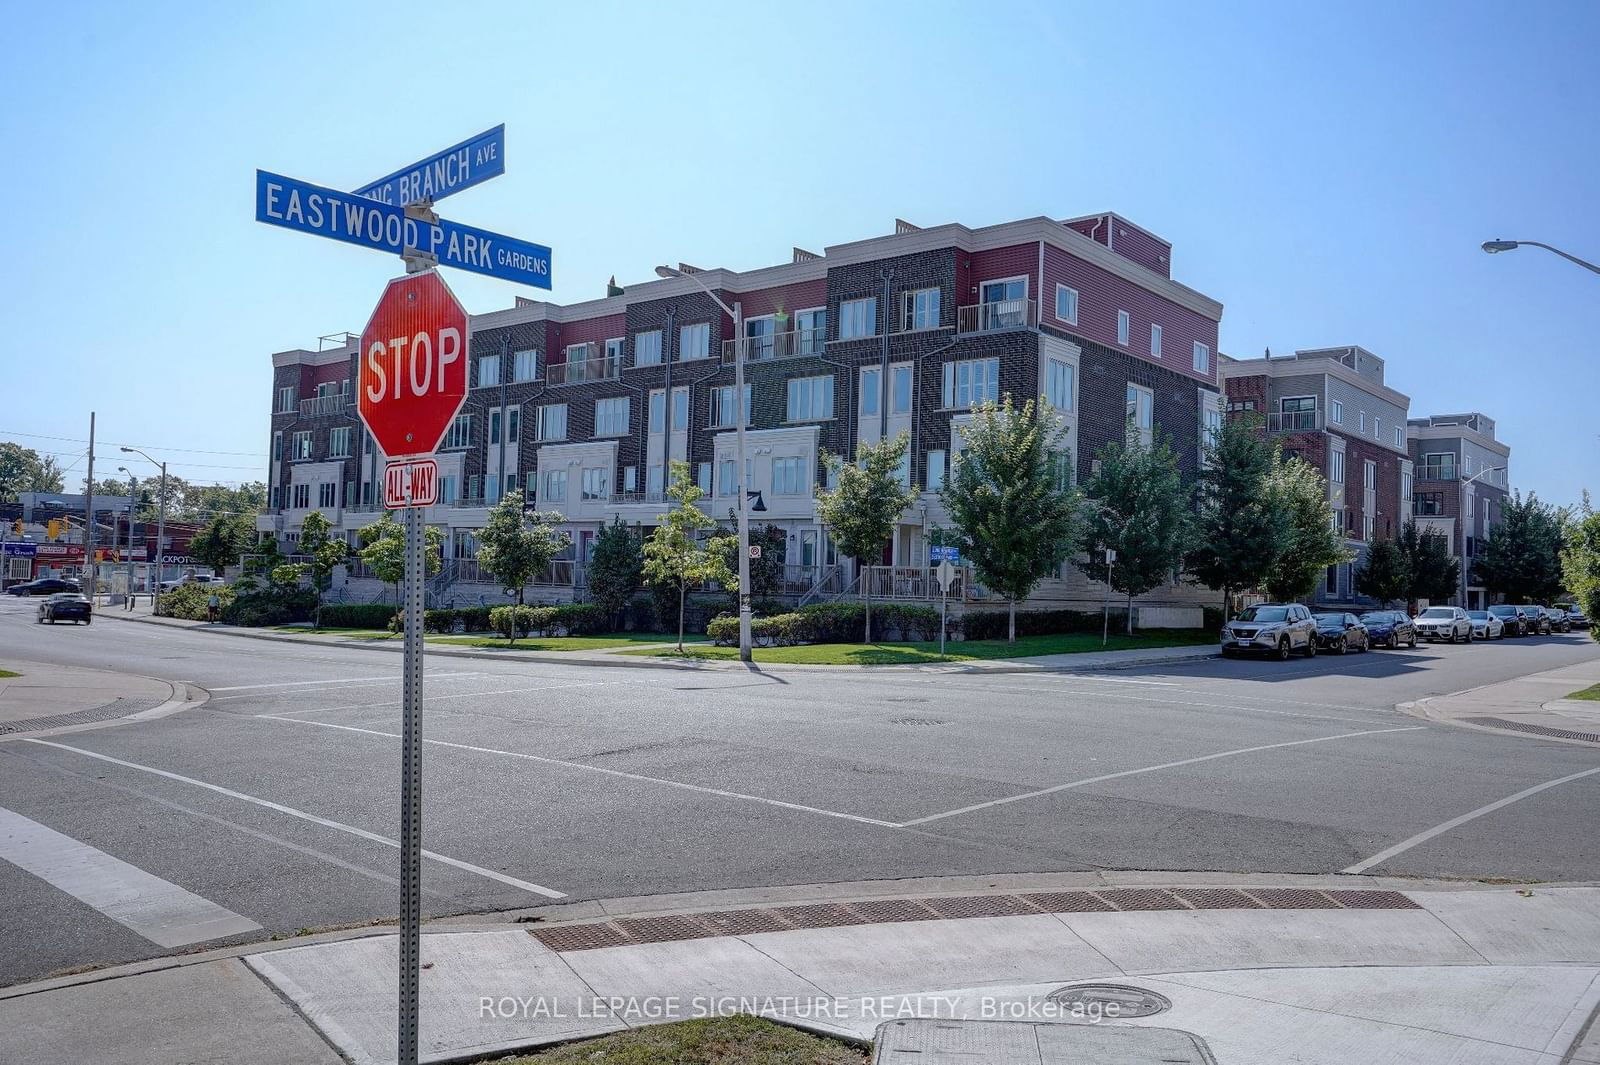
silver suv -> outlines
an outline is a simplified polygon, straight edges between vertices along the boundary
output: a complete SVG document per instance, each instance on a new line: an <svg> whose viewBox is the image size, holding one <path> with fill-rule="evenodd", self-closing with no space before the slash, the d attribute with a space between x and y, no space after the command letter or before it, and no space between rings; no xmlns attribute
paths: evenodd
<svg viewBox="0 0 1600 1065"><path fill-rule="evenodd" d="M1444 640L1453 644L1459 639L1469 643L1473 641L1473 626L1471 618L1463 608L1452 606L1429 606L1415 620L1415 627L1419 637L1429 640Z"/></svg>
<svg viewBox="0 0 1600 1065"><path fill-rule="evenodd" d="M1248 607L1234 620L1224 625L1221 635L1221 653L1225 657L1241 654L1263 654L1286 660L1292 651L1299 651L1309 658L1316 655L1316 624L1308 608L1300 604L1274 604L1266 603Z"/></svg>

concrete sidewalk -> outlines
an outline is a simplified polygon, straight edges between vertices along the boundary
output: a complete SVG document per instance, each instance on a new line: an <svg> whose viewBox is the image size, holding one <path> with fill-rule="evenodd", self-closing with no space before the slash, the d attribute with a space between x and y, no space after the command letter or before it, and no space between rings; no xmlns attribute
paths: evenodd
<svg viewBox="0 0 1600 1065"><path fill-rule="evenodd" d="M821 886L742 893L754 906L736 909L737 891L677 897L674 911L597 902L547 908L548 919L528 925L462 918L430 925L423 936L423 1060L440 1061L494 1054L707 1013L751 1012L862 1041L887 1020L914 1016L1028 1022L1089 1020L1051 1005L1050 993L1068 985L1111 982L1168 1000L1170 1009L1138 1020L1101 1018L1099 1025L1180 1029L1204 1041L1220 1065L1460 1063L1522 1065L1600 1062L1582 1043L1600 1000L1600 886L1475 887L1427 883L1396 892L1374 878L1179 876L1164 881L1125 874L990 877L1006 894L905 893L914 885L882 885L871 895ZM244 948L0 990L0 1059L37 1063L217 1061L375 1064L394 1060L395 937L363 930L272 950Z"/></svg>
<svg viewBox="0 0 1600 1065"><path fill-rule="evenodd" d="M1600 702L1565 699L1566 695L1600 683L1600 658L1461 692L1400 704L1398 708L1428 720L1511 735L1600 746Z"/></svg>
<svg viewBox="0 0 1600 1065"><path fill-rule="evenodd" d="M161 716L192 701L186 686L138 675L0 657L0 668L18 673L19 677L0 677L0 737L24 734L37 735L44 731L70 731L119 718Z"/></svg>
<svg viewBox="0 0 1600 1065"><path fill-rule="evenodd" d="M618 653L642 649L642 645L629 645L609 651L540 652L515 649L463 649L431 642L427 644L427 655L484 660L547 662L564 664L701 671L746 672L753 668L766 673L790 674L843 672L965 674L993 674L1103 670L1218 658L1218 647L1212 644L1037 656L1027 658L898 665L831 665L761 664L750 668L736 661L689 661ZM144 622L251 639L336 646L397 653L403 650L399 640L378 642L328 635L300 635L155 616L147 606L130 611L109 611L101 617Z"/></svg>

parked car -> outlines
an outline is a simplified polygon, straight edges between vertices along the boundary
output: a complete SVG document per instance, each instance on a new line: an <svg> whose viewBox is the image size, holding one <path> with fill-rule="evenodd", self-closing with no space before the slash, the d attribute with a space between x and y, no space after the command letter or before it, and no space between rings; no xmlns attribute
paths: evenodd
<svg viewBox="0 0 1600 1065"><path fill-rule="evenodd" d="M1351 650L1364 651L1369 649L1370 638L1366 627L1354 614L1341 612L1323 612L1312 615L1316 625L1316 640L1319 649L1341 654Z"/></svg>
<svg viewBox="0 0 1600 1065"><path fill-rule="evenodd" d="M51 595L66 592L81 593L82 589L78 582L62 578L46 577L13 586L7 590L10 595L18 596Z"/></svg>
<svg viewBox="0 0 1600 1065"><path fill-rule="evenodd" d="M1528 633L1527 622L1525 617L1518 607L1511 605L1496 605L1488 608L1488 613L1502 621L1502 636L1521 636Z"/></svg>
<svg viewBox="0 0 1600 1065"><path fill-rule="evenodd" d="M1551 632L1570 633L1571 627L1565 610L1554 607L1543 607L1542 610L1545 616L1549 619Z"/></svg>
<svg viewBox="0 0 1600 1065"><path fill-rule="evenodd" d="M37 622L41 624L69 620L89 624L92 620L92 607L88 598L80 593L70 592L51 594L47 599L40 603L37 610Z"/></svg>
<svg viewBox="0 0 1600 1065"><path fill-rule="evenodd" d="M1382 610L1365 612L1360 618L1367 630L1369 642L1373 645L1397 649L1402 642L1414 649L1417 645L1417 633L1412 619L1403 611Z"/></svg>
<svg viewBox="0 0 1600 1065"><path fill-rule="evenodd" d="M1441 640L1454 643L1460 640L1470 643L1473 638L1473 629L1471 620L1463 608L1451 606L1429 606L1414 620L1419 637L1432 641Z"/></svg>
<svg viewBox="0 0 1600 1065"><path fill-rule="evenodd" d="M1517 609L1522 614L1524 621L1524 629L1528 634L1537 635L1549 635L1551 631L1550 619L1544 612L1543 608L1530 604L1518 604Z"/></svg>
<svg viewBox="0 0 1600 1065"><path fill-rule="evenodd" d="M1588 629L1591 625L1591 621L1579 606L1575 604L1566 604L1563 606L1570 627Z"/></svg>
<svg viewBox="0 0 1600 1065"><path fill-rule="evenodd" d="M1286 661L1292 651L1298 650L1309 658L1317 653L1316 624L1308 608L1300 604L1268 604L1248 606L1236 619L1223 626L1221 653L1226 657L1238 654L1267 654Z"/></svg>
<svg viewBox="0 0 1600 1065"><path fill-rule="evenodd" d="M1489 640L1504 639L1504 622L1498 616L1487 610L1469 610L1468 615L1472 623L1474 637Z"/></svg>
<svg viewBox="0 0 1600 1065"><path fill-rule="evenodd" d="M181 586L189 584L225 584L226 580L219 576L212 576L192 574L187 574L182 577L165 580L160 583L159 588L163 591L170 591Z"/></svg>

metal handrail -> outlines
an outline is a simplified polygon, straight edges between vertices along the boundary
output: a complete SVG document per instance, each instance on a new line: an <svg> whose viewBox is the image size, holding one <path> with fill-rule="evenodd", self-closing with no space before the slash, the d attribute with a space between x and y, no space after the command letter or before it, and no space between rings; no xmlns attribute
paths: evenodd
<svg viewBox="0 0 1600 1065"><path fill-rule="evenodd" d="M546 384L556 386L603 380L617 380L621 377L622 359L620 355L607 356L603 355L556 363L547 363L544 368Z"/></svg>
<svg viewBox="0 0 1600 1065"><path fill-rule="evenodd" d="M1016 329L1030 329L1039 326L1038 302L1029 298L986 302L958 307L957 332L963 334Z"/></svg>
<svg viewBox="0 0 1600 1065"><path fill-rule="evenodd" d="M1322 429L1322 413L1320 409L1267 412L1266 425L1268 432L1283 432L1314 431Z"/></svg>
<svg viewBox="0 0 1600 1065"><path fill-rule="evenodd" d="M747 337L747 361L753 362L824 354L826 340L825 329L821 327L797 328L766 335ZM733 364L737 353L738 339L723 340L722 359L725 364Z"/></svg>
<svg viewBox="0 0 1600 1065"><path fill-rule="evenodd" d="M301 417L311 417L343 414L348 406L348 394L338 393L299 400L299 413Z"/></svg>

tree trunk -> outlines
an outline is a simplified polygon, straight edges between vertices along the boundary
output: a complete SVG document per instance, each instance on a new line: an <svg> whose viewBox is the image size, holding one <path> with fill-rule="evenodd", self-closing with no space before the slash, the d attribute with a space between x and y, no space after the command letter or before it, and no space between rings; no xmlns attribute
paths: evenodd
<svg viewBox="0 0 1600 1065"><path fill-rule="evenodd" d="M1132 594L1131 591L1127 594L1127 600L1125 628L1126 635L1133 636L1134 632L1132 609Z"/></svg>
<svg viewBox="0 0 1600 1065"><path fill-rule="evenodd" d="M677 651L683 654L683 641L685 622L685 605L686 585L680 581L680 585Z"/></svg>
<svg viewBox="0 0 1600 1065"><path fill-rule="evenodd" d="M1013 597L1008 604L1008 635L1007 640L1008 644L1014 644L1016 641L1016 601Z"/></svg>

